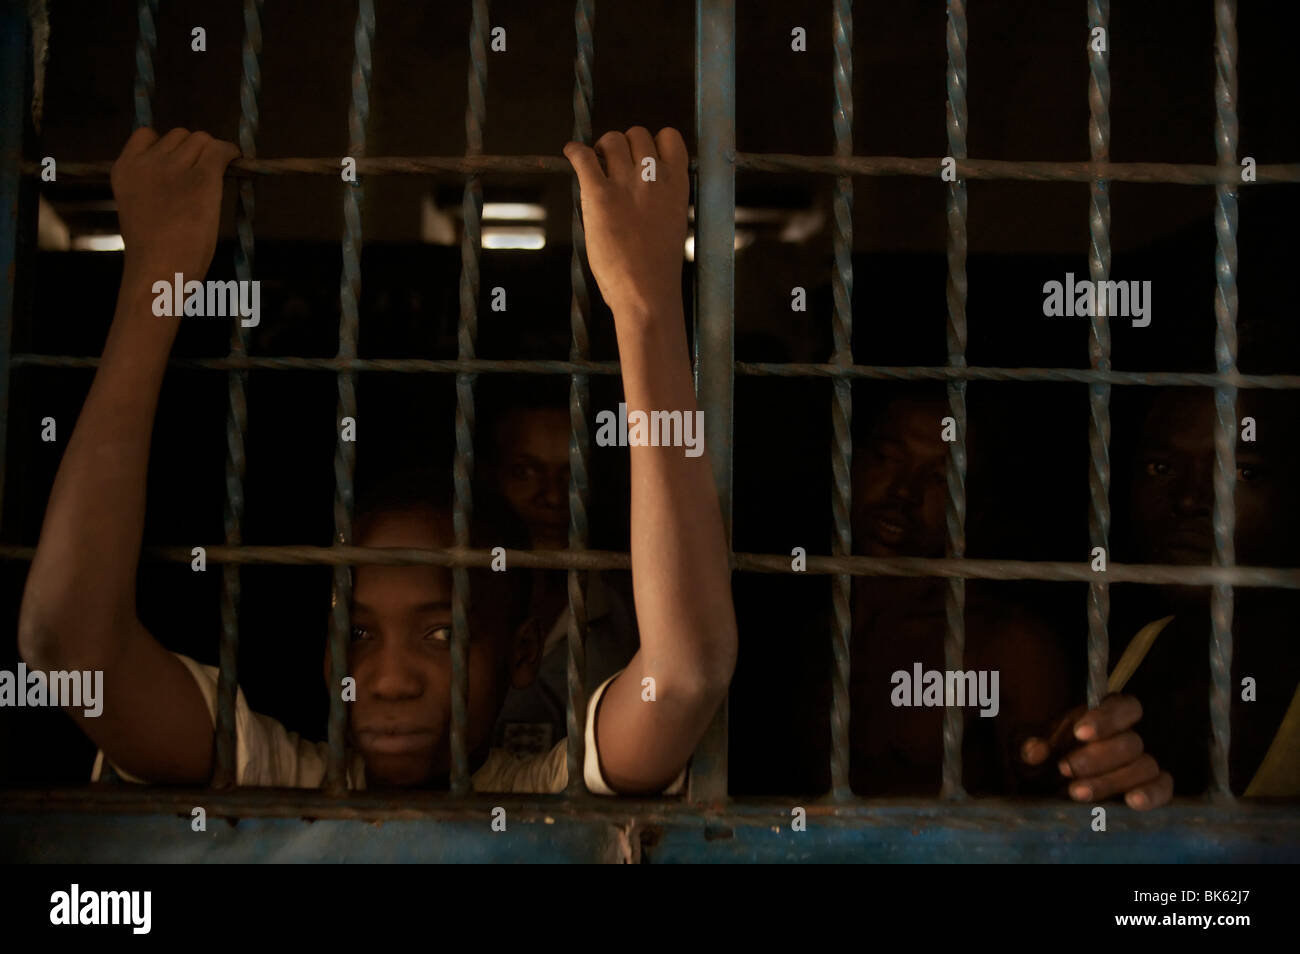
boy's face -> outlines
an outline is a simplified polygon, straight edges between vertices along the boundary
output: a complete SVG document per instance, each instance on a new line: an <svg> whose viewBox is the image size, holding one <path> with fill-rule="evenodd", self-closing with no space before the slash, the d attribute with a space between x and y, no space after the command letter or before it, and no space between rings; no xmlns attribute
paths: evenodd
<svg viewBox="0 0 1300 954"><path fill-rule="evenodd" d="M945 522L947 445L941 440L942 418L950 413L946 401L908 398L889 401L881 421L866 444L853 457L853 535L866 555L884 557L892 556L941 557L946 551L946 527Z"/></svg>
<svg viewBox="0 0 1300 954"><path fill-rule="evenodd" d="M348 671L356 680L356 700L349 707L352 742L365 758L368 785L424 785L447 774L450 765L452 584L450 569L430 566L357 566L354 571L352 630ZM538 646L534 628L525 625L517 634L508 631L506 599L481 587L471 593L470 637L468 643L468 752L473 753L486 743L508 687L529 685L535 673ZM449 514L421 511L382 513L368 522L358 546L436 548L451 545L453 534Z"/></svg>
<svg viewBox="0 0 1300 954"><path fill-rule="evenodd" d="M533 547L541 549L564 549L568 541L569 425L567 412L557 408L512 409L503 416L496 433L497 446L495 478L498 492L528 527Z"/></svg>
<svg viewBox="0 0 1300 954"><path fill-rule="evenodd" d="M1213 429L1216 414L1212 392L1201 388L1162 393L1155 401L1142 431L1133 480L1132 504L1139 554L1144 563L1210 565L1213 553L1214 453ZM1297 515L1294 493L1297 474L1287 456L1274 451L1293 436L1287 433L1289 417L1275 397L1242 391L1237 407L1241 417L1254 416L1257 423L1257 442L1242 442L1238 421L1235 549L1238 564L1287 565L1294 561L1293 533Z"/></svg>

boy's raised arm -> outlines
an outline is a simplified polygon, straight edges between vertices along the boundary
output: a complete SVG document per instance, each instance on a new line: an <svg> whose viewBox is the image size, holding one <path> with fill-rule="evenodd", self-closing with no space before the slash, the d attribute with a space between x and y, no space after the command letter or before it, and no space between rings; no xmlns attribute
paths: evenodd
<svg viewBox="0 0 1300 954"><path fill-rule="evenodd" d="M53 485L38 546L26 584L18 627L21 656L38 669L102 670L101 714L88 718L80 707L67 710L110 758L128 772L156 782L202 782L208 779L212 757L212 722L201 693L185 666L151 637L136 617L135 588L144 517L149 447L161 382L180 319L153 314L153 284L181 273L185 280L203 280L215 250L225 166L239 153L237 147L203 133L176 129L161 137L146 127L133 133L111 173L125 245L124 270L116 310L100 364Z"/></svg>
<svg viewBox="0 0 1300 954"><path fill-rule="evenodd" d="M726 693L737 655L737 631L730 589L730 568L717 493L707 455L687 456L684 446L631 446L631 556L634 597L642 646L622 674L607 687L596 721L597 746L605 780L620 793L653 792L668 786L684 767ZM571 141L563 150L578 174L591 269L614 316L628 418L636 412L680 412L683 422L697 410L685 331L680 284L689 190L687 149L679 132L665 127L655 138L644 127L609 133L591 148ZM648 696L646 679L654 679L653 701Z"/></svg>

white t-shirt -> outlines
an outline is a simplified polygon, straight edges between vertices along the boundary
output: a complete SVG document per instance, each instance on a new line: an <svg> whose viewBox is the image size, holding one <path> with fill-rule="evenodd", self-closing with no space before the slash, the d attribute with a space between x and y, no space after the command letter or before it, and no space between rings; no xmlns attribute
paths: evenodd
<svg viewBox="0 0 1300 954"><path fill-rule="evenodd" d="M252 712L240 688L235 703L237 784L246 786L320 788L325 778L328 759L328 743L304 739L270 717ZM534 793L561 793L568 783L566 741L562 739L546 753L517 758L505 750L492 748L486 761L471 777L473 789L482 792ZM616 673L604 681L590 697L586 717L584 776L588 789L594 794L615 795L601 772L595 737L595 718L602 695ZM215 727L218 670L180 654L175 654L191 672L205 699ZM353 789L365 789L364 762L359 753L349 752L346 786ZM686 769L663 793L674 796L684 789ZM105 757L102 750L97 753L91 781L100 780ZM125 781L144 783L143 779L131 775L113 764L114 771Z"/></svg>

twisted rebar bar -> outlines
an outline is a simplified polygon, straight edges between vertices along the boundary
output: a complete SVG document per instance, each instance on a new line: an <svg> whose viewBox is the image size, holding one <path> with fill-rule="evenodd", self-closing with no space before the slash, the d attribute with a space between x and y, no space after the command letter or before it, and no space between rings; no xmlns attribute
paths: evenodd
<svg viewBox="0 0 1300 954"><path fill-rule="evenodd" d="M586 696L585 687L586 660L585 643L588 628L587 595L587 574L573 569L568 573L567 584L570 617L567 638L567 792L577 795L585 791L584 773ZM585 373L573 373L570 378L569 509L568 545L572 551L586 550L588 542L588 519L590 434L588 429L589 379ZM571 187L572 252L570 261L571 295L570 319L571 331L570 361L577 362L590 360L589 334L590 302L583 265L586 254L585 230L581 216L580 187L575 174ZM589 144L592 138L591 116L594 92L592 73L594 53L593 34L594 0L577 0L575 7L575 79L573 95L573 141Z"/></svg>
<svg viewBox="0 0 1300 954"><path fill-rule="evenodd" d="M831 732L831 796L838 801L852 797L849 773L850 766L852 577L839 573L832 581L833 630L832 641L833 654ZM841 365L852 365L852 315L853 185L850 176L838 176L835 182L833 201L834 230L833 239L834 267L832 282L834 305L832 362ZM852 555L851 523L852 477L852 384L846 378L833 380L832 409L833 442L831 458L834 531L830 548L834 556ZM833 10L834 86L833 124L836 156L852 155L853 111L852 0L836 0Z"/></svg>
<svg viewBox="0 0 1300 954"><path fill-rule="evenodd" d="M153 59L157 44L156 24L158 0L139 0L137 7L138 35L135 56L134 104L136 128L151 126L153 122L152 101L155 89L155 77ZM107 164L111 169L111 161Z"/></svg>
<svg viewBox="0 0 1300 954"><path fill-rule="evenodd" d="M470 599L469 578L465 567L453 569L453 632L452 649L451 744L452 754L451 791L459 796L469 793L471 785L467 748L468 644ZM466 178L462 207L464 226L461 245L462 263L459 292L458 358L464 361L475 358L480 278L479 255L481 244L482 184L478 174ZM457 547L469 546L473 501L475 403L473 391L474 374L459 372L456 379L455 441L453 524ZM473 0L469 42L468 99L465 117L467 156L482 153L486 84L486 37L488 26L488 0Z"/></svg>
<svg viewBox="0 0 1300 954"><path fill-rule="evenodd" d="M946 332L949 366L960 368L966 366L967 232L967 185L960 175L948 185L947 301L948 319ZM958 379L948 381L949 411L956 424L956 441L948 442L946 523L949 558L963 558L965 547L966 479L966 381ZM966 59L967 27L964 0L948 0L947 35L947 129L950 154L957 160L965 159L967 148L967 66ZM944 710L942 798L959 799L965 796L962 779L963 710L954 706ZM945 596L946 631L944 644L945 666L950 671L962 670L965 641L965 579L950 577Z"/></svg>
<svg viewBox="0 0 1300 954"><path fill-rule="evenodd" d="M922 380L973 380L1087 384L1100 383L1153 387L1231 387L1282 390L1300 389L1300 375L1252 375L1235 372L1223 376L1215 372L1154 372L1051 368L881 366L796 363L735 362L735 370L738 375L765 377L822 377L903 381ZM198 358L172 358L168 368L223 371L235 368L245 369L415 373L473 373L618 375L620 371L618 362L544 360L444 359L386 359L275 357L244 357ZM10 361L16 367L97 368L100 357L18 353Z"/></svg>
<svg viewBox="0 0 1300 954"><path fill-rule="evenodd" d="M347 673L350 628L351 576L347 566L334 567L330 637L330 668L329 754L326 784L329 791L340 791L346 787L346 749L347 711L341 699L342 680ZM341 306L338 359L354 359L357 351L361 273L363 181L359 178L356 182L344 183L343 205L345 226L342 243ZM335 544L346 545L351 543L355 446L355 441L343 440L343 418L356 420L357 408L354 376L349 372L339 373L337 414L339 431L334 462L335 487L334 506ZM371 45L375 27L373 0L359 0L354 36L354 59L351 77L351 102L349 112L349 154L356 157L365 153L371 77Z"/></svg>
<svg viewBox="0 0 1300 954"><path fill-rule="evenodd" d="M1210 653L1212 683L1210 693L1212 794L1219 798L1231 799L1229 764L1231 733L1230 721L1234 599L1232 585L1218 582L1211 591L1212 643ZM1237 197L1235 186L1221 182L1216 188L1215 230L1216 234L1215 359L1219 374L1231 374L1237 369ZM1230 567L1235 564L1235 516L1237 388L1224 384L1215 390L1216 415L1214 433L1215 455L1213 521L1215 566ZM1216 149L1220 168L1239 175L1236 158L1238 143L1235 0L1215 0L1216 41L1215 59Z"/></svg>
<svg viewBox="0 0 1300 954"><path fill-rule="evenodd" d="M236 784L236 737L235 716L241 582L238 564L223 565L220 602L221 624L217 701L216 766L212 787L221 788ZM228 375L227 455L225 468L226 494L223 521L227 546L241 544L246 466L244 437L247 425L246 369L232 369ZM238 136L242 155L255 158L261 82L260 59L262 46L261 15L264 0L245 0L240 97L241 113ZM254 253L253 223L254 209L253 180L246 179L239 181L236 215L238 242L234 255L235 278L242 283L251 282ZM232 324L230 356L238 358L247 354L249 333L241 320Z"/></svg>
<svg viewBox="0 0 1300 954"><path fill-rule="evenodd" d="M1102 547L1109 559L1110 499L1110 384L1094 383L1089 388L1089 489L1090 493L1089 524L1090 547ZM1110 141L1108 41L1099 50L1090 38L1096 27L1108 32L1109 0L1088 0L1089 54L1089 136L1091 160L1095 163L1108 162ZM1104 581L1090 581L1087 605L1088 631L1088 706L1094 709L1105 695L1108 675L1108 644L1109 584ZM1090 218L1089 269L1091 281L1098 284L1108 278L1111 266L1109 183L1102 178L1090 182ZM1106 371L1111 367L1111 342L1105 298L1100 296L1090 322L1089 353L1091 368Z"/></svg>
<svg viewBox="0 0 1300 954"><path fill-rule="evenodd" d="M1184 185L1202 185L1229 182L1239 186L1300 182L1300 164L1257 165L1254 183L1240 183L1238 170L1224 170L1213 165L1174 163L1097 163L1073 161L985 160L967 158L956 161L956 173L962 180L1069 181L1088 183L1097 178L1119 181ZM877 156L810 156L790 154L738 152L735 156L734 168L753 171L794 172L858 176L916 176L932 179L941 172L943 159ZM358 158L357 174L369 176L445 173L463 175L479 173L572 174L572 167L565 158L547 155L481 156L390 156ZM227 168L226 177L305 175L338 175L340 157L291 157L275 159L236 159ZM59 177L108 180L113 160L75 161L59 161ZM23 175L38 176L42 170L40 163L26 159L18 164ZM689 161L690 172L698 171L698 156Z"/></svg>
<svg viewBox="0 0 1300 954"><path fill-rule="evenodd" d="M968 579L1088 582L1092 571L1088 562L1037 561L900 557L837 557L808 555L807 574L933 578L964 577ZM209 561L265 565L411 565L489 567L495 556L488 549L461 549L375 548L337 545L328 547L297 545L228 547L219 543L205 549ZM1300 589L1300 570L1290 568L1110 564L1111 582L1190 586L1229 585L1233 587ZM594 551L505 550L509 566L540 569L629 570L631 560L626 552ZM790 573L790 555L746 553L732 553L731 568L738 572ZM189 563L193 558L190 547L150 547L142 549L142 556L151 560ZM0 543L0 560L32 561L36 547Z"/></svg>

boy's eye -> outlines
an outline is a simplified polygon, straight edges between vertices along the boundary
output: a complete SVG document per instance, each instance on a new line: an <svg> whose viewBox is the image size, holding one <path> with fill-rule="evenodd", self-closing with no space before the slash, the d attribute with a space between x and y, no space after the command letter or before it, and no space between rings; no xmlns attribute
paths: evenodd
<svg viewBox="0 0 1300 954"><path fill-rule="evenodd" d="M1146 473L1150 476L1168 476L1170 472L1170 468L1168 464L1160 461L1149 461L1146 466Z"/></svg>
<svg viewBox="0 0 1300 954"><path fill-rule="evenodd" d="M369 632L366 628L359 626L353 626L351 629L351 637L353 642L365 640L372 638Z"/></svg>
<svg viewBox="0 0 1300 954"><path fill-rule="evenodd" d="M425 634L424 638L426 642L434 643L440 645L450 645L452 634L452 630L450 626L443 625L429 629Z"/></svg>
<svg viewBox="0 0 1300 954"><path fill-rule="evenodd" d="M1241 466L1237 468L1237 480L1245 482L1249 482L1257 480L1260 476L1259 468L1251 466Z"/></svg>

